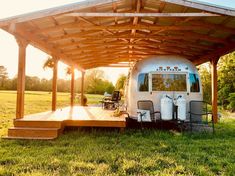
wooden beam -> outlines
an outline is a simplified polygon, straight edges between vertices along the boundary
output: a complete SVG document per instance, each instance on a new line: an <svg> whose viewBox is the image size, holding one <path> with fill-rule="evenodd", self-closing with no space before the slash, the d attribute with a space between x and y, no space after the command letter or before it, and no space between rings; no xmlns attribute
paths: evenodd
<svg viewBox="0 0 235 176"><path fill-rule="evenodd" d="M73 38L80 39L95 39L94 43L95 42L97 42L97 40L112 39L140 39L144 40L153 39L174 39L184 39L186 35L187 40L188 39L198 39L207 41L212 42L221 43L226 44L226 40L222 38L213 37L202 34L200 34L195 32L184 32L183 31L182 35L157 35L141 36L120 36L110 35L102 36L98 35L94 36L80 36L78 35L73 37ZM80 41L77 43L79 43L83 44L84 43ZM59 46L63 46L63 44L61 45L57 45ZM186 34L184 35L183 35L184 33ZM65 45L68 43L64 44Z"/></svg>
<svg viewBox="0 0 235 176"><path fill-rule="evenodd" d="M169 17L167 18L174 17L211 17L220 16L220 15L212 13L208 13L204 12L196 13L197 12L193 13L115 13L107 12L109 13L104 13L96 12L98 13L88 12L71 12L73 13L69 13L62 15L65 16L73 16L78 17L76 16L95 17Z"/></svg>
<svg viewBox="0 0 235 176"><path fill-rule="evenodd" d="M120 62L131 62L135 61L139 59L141 59L144 57L127 57L125 58L117 57L111 60L106 60L108 59L102 60L102 58L98 58L97 60L89 58L89 60L85 60L87 61L84 60L82 63L83 65L90 64L120 64Z"/></svg>
<svg viewBox="0 0 235 176"><path fill-rule="evenodd" d="M211 80L212 86L211 84L212 90L212 112L214 123L217 123L218 121L218 110L217 106L218 96L218 91L217 74L217 63L219 58L213 58L211 61L211 68L212 66L211 72L211 76L212 82Z"/></svg>
<svg viewBox="0 0 235 176"><path fill-rule="evenodd" d="M75 48L64 50L62 51L65 53L69 53L71 54L81 52L96 51L106 50L107 48L107 50L116 49L114 50L122 49L126 49L127 47L128 46L118 45L104 45L103 47L101 43L100 45L82 46L84 47Z"/></svg>
<svg viewBox="0 0 235 176"><path fill-rule="evenodd" d="M73 59L74 61L82 64L92 62L106 62L110 61L114 62L112 61L119 62L128 61L132 59L138 58L142 58L146 56L146 55L131 54L128 53L124 54L120 55L120 54L116 56L113 56L113 59L111 53L103 56L97 56L93 55L81 58L77 57L74 57ZM110 59L111 57L112 59Z"/></svg>
<svg viewBox="0 0 235 176"><path fill-rule="evenodd" d="M128 64L109 64L107 65L103 65L103 67L107 67L118 68L127 68L132 67Z"/></svg>
<svg viewBox="0 0 235 176"><path fill-rule="evenodd" d="M147 25L140 24L133 26L132 24L128 24L122 25L124 24L112 25L93 26L91 26L83 25L75 23L73 24L64 24L56 26L45 28L40 30L34 31L34 34L45 33L46 31L46 33L54 31L58 31L62 29L76 29L89 31L90 30L96 31L99 30L129 30L133 29L138 30L150 30L148 31L155 30L165 30L180 31L195 30L199 30L206 29L202 26L198 25L184 25L180 26L176 25L169 25L161 26L146 24Z"/></svg>
<svg viewBox="0 0 235 176"><path fill-rule="evenodd" d="M120 68L120 67L124 68L123 67L129 68L127 67L131 67L127 65L116 65L118 66L107 64L91 64L93 65L85 66L84 64L84 68L89 69L91 69L101 67L114 67L112 68L116 67Z"/></svg>
<svg viewBox="0 0 235 176"><path fill-rule="evenodd" d="M195 55L199 54L198 53L197 51L193 51L186 49L182 49L181 47L165 45L161 45L157 48L141 48L143 49L135 48L119 49L108 49L98 50L100 49L94 50L88 50L79 52L75 52L67 55L72 59L75 57L84 58L91 56L97 56L103 57L103 56L108 54L112 56L110 58L111 60L114 56L114 53L117 57L120 54L128 53L139 54L153 54L157 55L158 54L169 53L182 54L190 56Z"/></svg>
<svg viewBox="0 0 235 176"><path fill-rule="evenodd" d="M227 8L214 5L208 4L201 2L195 2L194 0L194 2L186 0L161 0L161 1L169 3L171 3L187 7L189 7L202 10L205 11L214 13L224 15L235 16L235 11L231 9Z"/></svg>
<svg viewBox="0 0 235 176"><path fill-rule="evenodd" d="M194 32L190 32L184 31L183 33L172 35L147 35L147 34L140 36L141 35L136 36L132 36L128 35L124 36L113 35L99 36L78 36L77 39L84 39L84 40L76 42L70 43L62 43L64 44L57 43L57 46L61 48L66 47L70 47L79 45L84 44L89 44L89 45L94 43L95 44L100 43L101 45L105 45L109 43L111 44L114 43L119 43L121 42L117 40L124 39L139 39L143 41L150 40L159 40L159 44L161 42L175 40L183 40L184 42L190 40L190 39L197 40L207 41L213 43L218 43L227 44L227 43L226 39L209 36L202 34L201 34ZM108 42L102 42L103 39L117 39L116 41ZM131 45L134 43L126 42L122 44L125 45ZM94 40L89 42L88 42L87 40L89 39ZM195 46L197 47L198 43L195 42ZM206 48L209 46L203 46ZM102 41L100 42L99 40L100 40ZM135 44L137 43L136 41Z"/></svg>
<svg viewBox="0 0 235 176"><path fill-rule="evenodd" d="M208 30L208 28L203 28L203 26L197 25L200 26L199 29L192 30L192 31L188 30L183 31L185 32L180 32L180 30L175 30L176 31L178 31L178 33L173 35L166 34L164 35L155 35L154 32L150 35L148 35L149 37L160 36L178 39L198 39L207 41L212 42L226 44L227 42L226 40L222 38L214 37L198 33L193 31L197 30L199 30L199 31L203 29ZM164 29L160 30L161 32L166 31L170 31L173 29L167 28L162 28ZM146 24L142 22L141 25L147 25L151 27L151 26L155 26L154 25ZM180 26L176 25L172 25L172 26L176 26L180 27ZM195 28L197 26L196 24ZM174 31L174 28L173 30Z"/></svg>
<svg viewBox="0 0 235 176"><path fill-rule="evenodd" d="M104 42L99 40L100 41L93 41L95 40L91 41L89 40L85 40L83 41L68 43L58 44L57 47L59 47L63 50L65 50L65 48L76 47L78 47L80 45L90 45L92 43L96 43L98 42L102 45L100 46L105 45L120 44L124 44L128 43L126 41L125 43L118 40L108 42Z"/></svg>
<svg viewBox="0 0 235 176"><path fill-rule="evenodd" d="M90 32L86 30L85 27L88 27L87 25L81 24L76 21L73 21L73 22L62 24L55 26L47 27L37 30L32 31L33 34L48 33L54 31L62 30L71 28L82 29L87 31L83 31L85 32ZM89 27L89 28L93 30L93 32L103 30L105 30L105 28L103 28L100 26L96 26L92 25L94 26L89 25ZM111 25L114 26L122 26L129 25L129 23L124 23L126 24L121 24Z"/></svg>
<svg viewBox="0 0 235 176"><path fill-rule="evenodd" d="M52 111L56 111L57 95L57 82L58 66L58 62L57 58L54 57L53 59L54 59L53 75L52 90Z"/></svg>
<svg viewBox="0 0 235 176"><path fill-rule="evenodd" d="M118 48L122 47L123 48L127 48L128 46L139 47L150 47L150 49L153 49L157 47L161 44L171 45L172 46L176 46L188 49L189 47L195 50L213 50L211 47L203 45L198 45L197 43L193 43L192 41L183 40L185 41L177 40L168 40L168 38L162 38L165 39L164 41L156 42L148 40L147 41L148 37L146 40L144 40L132 43L126 43L118 41L112 42L102 42L98 41L90 42L81 42L86 46L79 46L79 48L75 47L80 44L78 43L74 43L74 45L71 45L67 44L63 46L68 46L71 48L63 48L63 53L80 51L85 50L102 50L112 48Z"/></svg>
<svg viewBox="0 0 235 176"><path fill-rule="evenodd" d="M70 102L71 107L75 106L74 105L75 94L74 89L74 84L75 76L74 67L71 67L71 88L70 92L71 90L70 94L71 92L70 99L71 97Z"/></svg>
<svg viewBox="0 0 235 176"><path fill-rule="evenodd" d="M141 9L142 0L137 0L136 7L136 13L139 13ZM137 25L139 18L140 17L134 17L133 22L133 26ZM131 35L135 36L136 30L137 29L132 29L131 31Z"/></svg>
<svg viewBox="0 0 235 176"><path fill-rule="evenodd" d="M100 25L99 25L83 17L77 17L80 19L89 24L96 26L102 26ZM115 35L114 34L113 32L106 29L102 30L106 32L109 34Z"/></svg>
<svg viewBox="0 0 235 176"><path fill-rule="evenodd" d="M90 34L96 35L96 33L100 33L102 31L98 30L96 31L85 31L77 33L69 34L67 34L55 37L51 36L52 37L48 37L47 42L55 42L59 40L63 40L67 39L76 38L78 36L88 36L86 35L90 36ZM39 32L34 32L37 33Z"/></svg>
<svg viewBox="0 0 235 176"><path fill-rule="evenodd" d="M116 13L117 11L117 3L113 3L112 6L113 12ZM118 24L118 17L115 17L114 20L115 24Z"/></svg>
<svg viewBox="0 0 235 176"><path fill-rule="evenodd" d="M24 101L25 83L25 74L26 56L26 48L28 44L28 42L21 38L16 38L16 40L18 44L19 48L18 59L18 67L17 84L17 92L16 109L16 118L19 119L24 117Z"/></svg>
<svg viewBox="0 0 235 176"><path fill-rule="evenodd" d="M169 51L167 52L162 51L158 53L133 53L127 53L129 52L119 54L115 54L115 56L110 53L105 55L94 55L96 54L84 56L82 58L78 56L74 56L73 58L74 62L76 62L82 65L86 63L97 63L102 62L100 63L105 63L109 62L116 63L123 61L128 61L151 56L162 55L178 55L183 56L189 59L193 58L193 56L187 55L183 53L178 53Z"/></svg>
<svg viewBox="0 0 235 176"><path fill-rule="evenodd" d="M85 104L84 99L84 82L85 76L85 72L81 72L81 106L83 106L85 105L84 102Z"/></svg>
<svg viewBox="0 0 235 176"><path fill-rule="evenodd" d="M143 53L137 52L133 50L132 49L132 53L129 53L129 51L119 51L106 53L102 54L98 53L96 54L95 52L91 54L83 55L79 55L81 54L71 56L70 55L71 59L76 59L80 58L81 59L85 59L85 61L87 57L98 57L102 58L103 57L107 57L105 56L109 57L110 60L112 60L112 57L115 57L114 54L118 57L121 57L131 55L135 55L142 56L151 55L149 56L160 54L174 54L172 53L176 54L180 54L180 51L176 52L177 51L172 51L165 49L166 50L162 49L158 49L160 50L155 52Z"/></svg>
<svg viewBox="0 0 235 176"><path fill-rule="evenodd" d="M103 5L104 4L116 2L118 0L87 0L85 1L79 2L66 5L59 7L50 8L45 10L41 10L36 12L29 13L8 18L7 18L0 20L0 27L6 26L12 24L20 23L28 21L31 21L36 19L59 15L69 12L75 11L81 9L89 8L95 6Z"/></svg>
<svg viewBox="0 0 235 176"><path fill-rule="evenodd" d="M127 56L120 57L116 57L111 60L110 59L109 61L107 56L103 57L105 58L101 57L96 58L92 56L86 58L89 58L86 60L75 59L73 60L80 64L83 65L96 64L94 63L104 64L109 63L116 64L120 62L125 62L134 61L145 57L147 56L144 56L132 55L132 57L125 55Z"/></svg>

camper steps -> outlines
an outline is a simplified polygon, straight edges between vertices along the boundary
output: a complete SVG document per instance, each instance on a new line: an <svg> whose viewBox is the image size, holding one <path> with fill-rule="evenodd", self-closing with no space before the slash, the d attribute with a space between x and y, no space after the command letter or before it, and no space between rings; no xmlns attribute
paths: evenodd
<svg viewBox="0 0 235 176"><path fill-rule="evenodd" d="M10 138L14 138L14 137L23 139L32 138L49 138L53 139L57 138L60 133L60 128L38 128L20 127L12 127L8 129L8 137Z"/></svg>

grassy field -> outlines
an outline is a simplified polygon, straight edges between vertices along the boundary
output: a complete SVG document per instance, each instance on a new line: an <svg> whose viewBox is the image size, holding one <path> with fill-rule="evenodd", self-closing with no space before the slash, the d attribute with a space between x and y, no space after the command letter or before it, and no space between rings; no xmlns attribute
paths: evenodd
<svg viewBox="0 0 235 176"><path fill-rule="evenodd" d="M115 130L79 129L67 132L56 140L50 141L6 140L0 138L0 175L100 175L234 175L235 171L235 119L225 117L216 127L216 134L214 135L205 133L201 134L182 134L168 131L148 130L141 131L137 130L126 130L123 134ZM12 119L14 118L16 93L7 91L0 91L0 136L5 136L8 127L12 125ZM51 100L51 94L43 92L27 92L26 97L26 114L50 110ZM65 93L59 93L58 98L58 106L61 107L69 105L69 94ZM101 96L95 95L87 95L89 104L94 103L101 99Z"/></svg>

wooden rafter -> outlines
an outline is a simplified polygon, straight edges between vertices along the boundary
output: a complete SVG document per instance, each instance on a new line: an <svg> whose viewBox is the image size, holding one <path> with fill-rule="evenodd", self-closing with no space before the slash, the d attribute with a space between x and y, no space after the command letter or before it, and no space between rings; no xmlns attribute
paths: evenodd
<svg viewBox="0 0 235 176"><path fill-rule="evenodd" d="M101 39L144 39L142 40L151 39L171 39L183 39L186 37L189 39L198 39L207 41L212 42L225 44L228 42L222 38L218 38L209 36L202 34L201 34L194 32L183 32L182 34L178 35L172 35L168 36L162 35L156 35L138 36L118 36L114 35L98 36L100 35L95 36L91 36L87 35L88 36L77 36L73 38L80 39L92 39L96 40Z"/></svg>
<svg viewBox="0 0 235 176"><path fill-rule="evenodd" d="M35 33L52 32L61 30L66 29L88 30L94 30L92 31L103 30L128 30L132 29L139 30L150 30L148 31L155 30L172 30L181 31L194 30L198 30L207 29L202 26L198 25L180 25L182 26L174 25L165 25L159 26L147 24L139 24L134 26L131 24L125 24L111 25L93 26L82 25L77 23L70 23L68 24L64 24L57 26L46 28L36 31L35 32Z"/></svg>
<svg viewBox="0 0 235 176"><path fill-rule="evenodd" d="M166 18L175 17L210 17L219 16L221 15L210 13L203 12L195 13L197 12L187 13L109 13L101 13L83 12L75 12L71 13L65 14L65 16L75 16L92 17L168 17Z"/></svg>

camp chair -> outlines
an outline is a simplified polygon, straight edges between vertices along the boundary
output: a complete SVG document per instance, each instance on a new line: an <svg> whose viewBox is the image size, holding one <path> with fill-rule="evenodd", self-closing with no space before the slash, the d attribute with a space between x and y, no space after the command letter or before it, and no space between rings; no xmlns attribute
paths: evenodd
<svg viewBox="0 0 235 176"><path fill-rule="evenodd" d="M120 91L115 91L112 93L112 97L110 98L106 98L104 97L102 101L100 101L102 104L102 108L107 109L116 109L119 105L119 101L121 100L121 96Z"/></svg>
<svg viewBox="0 0 235 176"><path fill-rule="evenodd" d="M212 113L208 111L208 103L204 101L200 101L192 100L194 101L190 101L189 106L190 112L189 110L190 118L189 120L191 132L193 131L193 126L195 126L199 128L208 128L210 122L212 125L212 129L214 134L214 121ZM209 121L209 114L211 118Z"/></svg>
<svg viewBox="0 0 235 176"><path fill-rule="evenodd" d="M154 106L152 101L150 100L140 100L137 102L137 106L139 110L145 110L149 111L151 119L151 122L155 122L157 121L156 114L159 114L160 118L159 116L159 120L161 120L161 115L160 111L154 111ZM141 128L143 127L142 125L143 119L142 119L145 114L145 113L140 112L136 112L140 115L141 123Z"/></svg>

